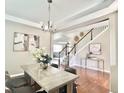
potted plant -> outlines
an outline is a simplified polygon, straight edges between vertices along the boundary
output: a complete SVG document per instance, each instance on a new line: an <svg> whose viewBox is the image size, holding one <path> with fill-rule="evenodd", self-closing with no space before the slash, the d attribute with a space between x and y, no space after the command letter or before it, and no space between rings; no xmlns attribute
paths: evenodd
<svg viewBox="0 0 124 93"><path fill-rule="evenodd" d="M47 53L46 55L42 55L42 60L41 61L43 64L43 69L46 69L48 66L48 62L49 64L52 59Z"/></svg>
<svg viewBox="0 0 124 93"><path fill-rule="evenodd" d="M34 59L38 62L36 63L40 63L40 65L43 69L47 69L48 65L48 62L49 64L52 59L46 52L45 49L41 48L40 49L36 49L33 53L33 55Z"/></svg>

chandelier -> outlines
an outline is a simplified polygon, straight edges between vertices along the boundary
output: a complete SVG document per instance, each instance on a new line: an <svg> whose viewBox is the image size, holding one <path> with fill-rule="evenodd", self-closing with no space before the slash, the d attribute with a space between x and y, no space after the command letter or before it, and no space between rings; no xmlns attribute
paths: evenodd
<svg viewBox="0 0 124 93"><path fill-rule="evenodd" d="M49 5L48 8L48 20L47 24L43 24L43 22L40 22L42 32L43 31L50 31L48 32L53 31L53 25L51 21L51 17L50 12L51 14L51 8L50 4L52 3L52 0L47 0Z"/></svg>

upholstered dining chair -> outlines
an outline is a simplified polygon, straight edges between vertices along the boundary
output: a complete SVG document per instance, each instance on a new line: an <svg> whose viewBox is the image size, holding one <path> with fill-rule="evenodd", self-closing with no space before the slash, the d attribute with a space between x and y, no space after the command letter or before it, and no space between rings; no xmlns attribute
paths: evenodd
<svg viewBox="0 0 124 93"><path fill-rule="evenodd" d="M21 86L23 87L14 88L12 89L12 93L36 93L32 88L31 86Z"/></svg>
<svg viewBox="0 0 124 93"><path fill-rule="evenodd" d="M66 67L68 68L65 68L65 71L69 72L73 74L77 74L76 71L76 69L70 67Z"/></svg>
<svg viewBox="0 0 124 93"><path fill-rule="evenodd" d="M77 74L76 71L76 69L70 67L66 67L68 68L65 68L65 72L66 71L73 74ZM76 89L78 85L79 84L73 83L73 93L77 93L77 89Z"/></svg>
<svg viewBox="0 0 124 93"><path fill-rule="evenodd" d="M57 68L58 68L58 65L53 63L52 62L51 66Z"/></svg>
<svg viewBox="0 0 124 93"><path fill-rule="evenodd" d="M5 71L5 93L47 93L43 90L44 91L34 92L36 91L32 86L27 84L25 77L19 77L11 78L8 72L9 71Z"/></svg>
<svg viewBox="0 0 124 93"><path fill-rule="evenodd" d="M9 73L7 72L9 71L5 71L5 93L34 93L33 89L29 86L28 87L27 82L25 78L24 77L24 76L17 77L11 78Z"/></svg>
<svg viewBox="0 0 124 93"><path fill-rule="evenodd" d="M9 71L5 71L5 80L6 86L8 86L10 88L16 88L27 85L27 82L24 76L22 76L11 78L8 72Z"/></svg>

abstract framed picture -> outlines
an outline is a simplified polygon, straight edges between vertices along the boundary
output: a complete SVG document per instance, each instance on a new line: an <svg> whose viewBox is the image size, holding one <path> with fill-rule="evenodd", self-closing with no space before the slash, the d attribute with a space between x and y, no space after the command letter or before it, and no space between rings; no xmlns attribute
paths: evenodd
<svg viewBox="0 0 124 93"><path fill-rule="evenodd" d="M101 44L99 43L93 43L89 45L89 50L90 54L100 55L101 53Z"/></svg>
<svg viewBox="0 0 124 93"><path fill-rule="evenodd" d="M29 38L29 49L27 50L31 51L37 48L39 48L39 41L40 37L36 35L31 35L30 33Z"/></svg>
<svg viewBox="0 0 124 93"><path fill-rule="evenodd" d="M14 32L14 38L13 47L13 51L28 51L28 34L26 34L18 32Z"/></svg>

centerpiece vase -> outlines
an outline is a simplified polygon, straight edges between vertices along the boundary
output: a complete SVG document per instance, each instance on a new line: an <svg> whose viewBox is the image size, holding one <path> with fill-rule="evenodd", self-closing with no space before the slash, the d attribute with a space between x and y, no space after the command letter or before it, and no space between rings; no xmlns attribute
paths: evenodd
<svg viewBox="0 0 124 93"><path fill-rule="evenodd" d="M42 66L43 69L47 69L48 68L48 64L43 63Z"/></svg>

